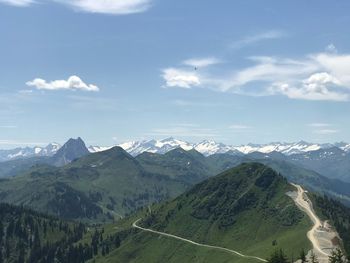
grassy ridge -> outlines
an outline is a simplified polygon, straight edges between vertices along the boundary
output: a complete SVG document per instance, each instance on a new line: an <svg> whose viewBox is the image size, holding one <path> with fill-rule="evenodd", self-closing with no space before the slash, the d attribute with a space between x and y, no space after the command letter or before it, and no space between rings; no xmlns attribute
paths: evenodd
<svg viewBox="0 0 350 263"><path fill-rule="evenodd" d="M141 223L144 227L177 235L197 242L234 249L246 254L266 258L278 247L284 247L288 256L297 255L302 248L309 249L310 244L306 237L306 232L311 228L311 221L295 206L293 201L285 193L292 189L284 178L265 166L258 164L245 164L206 181L196 186L174 200L160 205L153 206L151 214L145 209L132 217L123 220L113 227L113 231L126 231L138 217L144 218ZM104 257L97 258L97 262L253 262L228 253L202 248L176 240L137 230L131 230L130 234L123 239L121 246Z"/></svg>

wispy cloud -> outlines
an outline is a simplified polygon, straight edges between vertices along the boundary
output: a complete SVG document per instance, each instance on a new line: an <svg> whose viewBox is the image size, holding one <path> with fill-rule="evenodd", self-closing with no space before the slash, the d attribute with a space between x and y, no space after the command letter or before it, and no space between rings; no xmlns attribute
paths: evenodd
<svg viewBox="0 0 350 263"><path fill-rule="evenodd" d="M87 84L81 80L82 79L77 76L72 76L65 80L56 80L48 82L46 80L39 78L27 82L26 85L30 87L33 87L39 90L72 90L93 91L99 91L99 88L95 85L91 84Z"/></svg>
<svg viewBox="0 0 350 263"><path fill-rule="evenodd" d="M217 137L219 136L218 132L214 129L207 128L203 128L198 125L194 124L179 124L175 125L170 125L169 127L163 128L157 128L146 134L144 135L149 136L159 136L157 137L166 136L184 137L201 138L212 138Z"/></svg>
<svg viewBox="0 0 350 263"><path fill-rule="evenodd" d="M148 10L151 6L151 0L55 0L56 2L64 4L78 11L93 13L107 14L118 15L124 15L144 12Z"/></svg>
<svg viewBox="0 0 350 263"><path fill-rule="evenodd" d="M165 82L165 87L171 88L172 87L176 87L188 89L195 86L199 86L201 84L199 74L193 71L186 70L182 69L172 68L167 68L162 71L162 76L166 83Z"/></svg>
<svg viewBox="0 0 350 263"><path fill-rule="evenodd" d="M22 145L31 146L42 146L47 144L47 143L31 141L13 140L0 139L0 145L14 146L24 146Z"/></svg>
<svg viewBox="0 0 350 263"><path fill-rule="evenodd" d="M9 5L20 7L25 7L30 6L30 5L35 3L37 1L31 0L0 0L0 3L3 3Z"/></svg>
<svg viewBox="0 0 350 263"><path fill-rule="evenodd" d="M246 131L252 129L252 127L247 125L237 124L232 124L234 125L230 125L229 128L230 129L236 131Z"/></svg>
<svg viewBox="0 0 350 263"><path fill-rule="evenodd" d="M230 44L230 48L235 49L239 49L243 47L257 43L262 41L276 39L282 38L287 36L286 35L284 32L275 30L271 30L269 31L268 31L260 33L253 35L247 36L241 39Z"/></svg>
<svg viewBox="0 0 350 263"><path fill-rule="evenodd" d="M72 8L77 11L85 12L90 13L109 14L114 15L125 15L145 12L150 8L152 4L152 0L49 0L52 2L63 4ZM5 4L20 7L27 7L35 3L40 2L44 2L44 0L0 0L0 2Z"/></svg>
<svg viewBox="0 0 350 263"><path fill-rule="evenodd" d="M222 61L217 58L213 57L210 57L206 58L195 58L189 59L184 61L183 64L189 66L201 68L206 67L217 64L222 63L220 62Z"/></svg>
<svg viewBox="0 0 350 263"><path fill-rule="evenodd" d="M204 71L199 73L190 69L178 68L169 68L164 70L163 77L165 81L165 86L170 87L193 88L199 86L223 92L228 92L245 95L256 96L263 96L282 95L292 99L296 99L320 101L348 101L350 98L350 54L316 53L318 54L309 54L297 59L285 57L257 56L247 58L253 65L243 68L232 69L230 74L225 73L220 75L219 70L213 65Z"/></svg>
<svg viewBox="0 0 350 263"><path fill-rule="evenodd" d="M316 130L312 132L319 135L329 135L334 134L339 132L338 130L332 129L319 129L321 130Z"/></svg>
<svg viewBox="0 0 350 263"><path fill-rule="evenodd" d="M333 126L331 124L327 123L311 123L306 126L317 128L321 128Z"/></svg>
<svg viewBox="0 0 350 263"><path fill-rule="evenodd" d="M13 129L18 127L14 125L0 125L0 129Z"/></svg>

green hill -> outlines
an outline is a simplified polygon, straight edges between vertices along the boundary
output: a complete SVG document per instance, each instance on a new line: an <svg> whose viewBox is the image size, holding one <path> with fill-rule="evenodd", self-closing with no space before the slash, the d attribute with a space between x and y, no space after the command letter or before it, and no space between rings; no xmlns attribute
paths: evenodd
<svg viewBox="0 0 350 263"><path fill-rule="evenodd" d="M184 182L164 176L149 173L131 156L119 147L116 147L104 152L87 155L63 167L54 167L47 165L38 165L33 167L27 172L21 175L6 179L0 180L0 196L3 202L27 206L39 211L59 216L68 219L83 219L89 221L102 221L122 216L135 210L140 207L179 195L189 186Z"/></svg>
<svg viewBox="0 0 350 263"><path fill-rule="evenodd" d="M107 151L87 155L73 161L69 164L62 167L58 167L42 164L31 167L23 174L10 178L0 179L0 196L3 202L27 206L39 211L69 219L80 219L92 222L103 222L124 216L131 213L141 207L173 198L184 192L193 185L233 167L243 162L253 162L254 160L241 156L235 156L228 154L220 154L206 157L195 151L185 151L181 149L176 149L163 155L147 153L142 154L134 158L118 146ZM286 176L290 181L304 185L317 192L324 193L350 203L350 185L336 180L332 180L321 176L315 172L304 169L283 160L269 159L255 160L264 163Z"/></svg>
<svg viewBox="0 0 350 263"><path fill-rule="evenodd" d="M175 235L200 243L233 249L245 254L266 258L278 247L284 247L288 256L297 255L302 248L309 249L311 245L307 239L306 234L311 225L308 218L295 205L292 199L287 196L286 192L294 190L283 177L266 166L256 163L251 163L242 165L202 182L172 201L151 207L151 213L146 209L133 216L123 220L116 225L109 227L114 236L119 232L122 240L120 247L111 251L108 255L96 258L97 262L255 262L251 259L245 259L233 254L213 249L200 247L178 240L130 228L132 222L142 217L138 224L143 227Z"/></svg>
<svg viewBox="0 0 350 263"><path fill-rule="evenodd" d="M84 262L76 260L74 254L80 258L85 259L91 258L91 249L90 245L73 247L73 245L83 237L87 232L87 228L82 224L62 221L56 218L32 211L21 207L17 207L6 204L0 204L0 262L17 263L36 263L40 262L44 263L65 262Z"/></svg>

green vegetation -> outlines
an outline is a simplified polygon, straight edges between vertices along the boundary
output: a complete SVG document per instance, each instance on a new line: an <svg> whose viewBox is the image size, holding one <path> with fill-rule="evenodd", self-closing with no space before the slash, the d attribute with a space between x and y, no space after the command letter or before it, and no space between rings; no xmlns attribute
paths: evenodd
<svg viewBox="0 0 350 263"><path fill-rule="evenodd" d="M37 165L22 175L0 181L0 196L3 202L27 206L39 211L59 216L66 219L79 219L91 222L102 222L123 216L134 211L140 207L176 196L183 192L189 186L185 183L165 176L149 173L132 157L120 148L116 147L108 151L85 156L63 167L54 167L47 165Z"/></svg>
<svg viewBox="0 0 350 263"><path fill-rule="evenodd" d="M301 249L310 249L310 244L306 237L306 233L312 225L309 220L294 204L293 200L285 194L292 189L285 179L266 166L257 163L243 164L220 175L202 182L172 201L150 207L151 213L146 208L131 217L122 220L110 228L113 234L129 232L121 238L120 248L110 251L104 257L100 256L95 258L96 262L238 262L248 262L248 260L233 254L206 248L200 247L177 240L130 228L132 223L139 218L143 218L139 225L155 230L176 235L200 243L224 247L236 250L248 255L252 255L266 258L279 247L286 248L285 254L291 259L292 254L297 255Z"/></svg>
<svg viewBox="0 0 350 263"><path fill-rule="evenodd" d="M79 223L65 222L56 218L32 211L21 207L17 207L5 204L0 204L0 262L33 263L41 262L45 263L62 262L84 262L73 259L73 254L78 254L78 248L74 248L73 244L82 238L86 231L85 225ZM81 259L88 258L90 247L85 247L81 246Z"/></svg>

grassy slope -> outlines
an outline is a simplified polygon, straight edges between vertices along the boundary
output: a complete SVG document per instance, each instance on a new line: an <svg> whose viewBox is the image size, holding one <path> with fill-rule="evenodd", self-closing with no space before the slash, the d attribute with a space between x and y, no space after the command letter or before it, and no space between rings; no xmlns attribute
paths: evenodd
<svg viewBox="0 0 350 263"><path fill-rule="evenodd" d="M250 164L230 171L196 186L191 190L170 202L152 207L152 215L146 216L147 210L122 221L113 227L113 231L121 231L128 228L139 217L145 218L141 224L147 227L173 234L199 242L234 249L250 255L268 257L276 247L272 245L272 241L277 240L278 247L283 247L289 256L299 254L300 248L309 249L310 244L305 235L312 223L295 207L294 202L284 193L291 189L284 179L275 174L271 176L276 176L271 186L264 189L256 186L256 181L259 177L259 173L265 173L261 165L257 169L256 173L248 181ZM122 247L113 251L106 257L97 258L97 262L252 262L251 260L243 259L231 254L210 249L202 248L176 240L141 231L135 231L122 242ZM272 171L268 168L266 176L270 176ZM232 186L240 184L239 190ZM210 211L206 215L205 211L208 207ZM291 223L289 218L296 218ZM231 217L235 218L234 222L230 221ZM258 199L251 198L254 194Z"/></svg>
<svg viewBox="0 0 350 263"><path fill-rule="evenodd" d="M121 149L117 148L105 152L88 155L62 168L46 166L35 167L23 175L8 179L0 180L0 194L2 201L31 207L40 211L62 216L69 219L79 219L102 220L104 217L99 209L114 215L128 213L141 206L179 195L186 189L187 184L165 176L153 175L146 172L134 159ZM89 215L84 212L93 210Z"/></svg>

